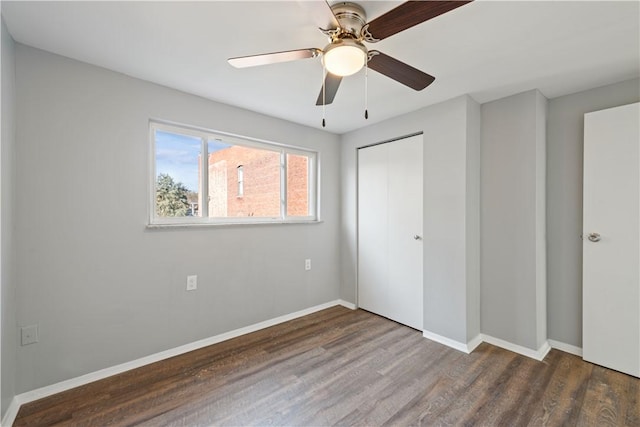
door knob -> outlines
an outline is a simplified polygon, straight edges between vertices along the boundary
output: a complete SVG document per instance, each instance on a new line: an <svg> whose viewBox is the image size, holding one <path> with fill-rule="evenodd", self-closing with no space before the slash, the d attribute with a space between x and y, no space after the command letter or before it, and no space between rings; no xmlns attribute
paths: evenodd
<svg viewBox="0 0 640 427"><path fill-rule="evenodd" d="M587 235L588 240L592 242L599 242L601 239L601 237L599 233L593 232Z"/></svg>
<svg viewBox="0 0 640 427"><path fill-rule="evenodd" d="M422 240L422 237L419 235L414 235L414 240Z"/></svg>

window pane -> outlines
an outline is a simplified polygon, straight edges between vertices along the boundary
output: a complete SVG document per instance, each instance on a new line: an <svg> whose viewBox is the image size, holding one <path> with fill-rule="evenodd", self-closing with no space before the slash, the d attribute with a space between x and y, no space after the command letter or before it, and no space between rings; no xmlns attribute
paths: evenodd
<svg viewBox="0 0 640 427"><path fill-rule="evenodd" d="M208 161L209 217L280 217L280 153L272 151L235 145L230 145L218 140L210 140Z"/></svg>
<svg viewBox="0 0 640 427"><path fill-rule="evenodd" d="M287 216L306 216L310 215L309 210L309 193L308 189L309 169L309 156L287 154Z"/></svg>
<svg viewBox="0 0 640 427"><path fill-rule="evenodd" d="M155 155L155 163L151 201L151 212L150 225L175 225L241 223L255 223L254 219L262 219L266 222L317 220L316 201L309 198L316 195L315 153L293 147L220 134L210 131L152 122L151 127L153 131L151 141ZM286 165L287 174L283 175L283 161ZM281 189L286 185L287 191L286 198ZM285 198L289 206L282 206Z"/></svg>
<svg viewBox="0 0 640 427"><path fill-rule="evenodd" d="M201 216L198 209L199 201L199 171L201 144L201 140L198 138L164 131L156 130L155 138L156 187L155 208L156 217L172 217Z"/></svg>

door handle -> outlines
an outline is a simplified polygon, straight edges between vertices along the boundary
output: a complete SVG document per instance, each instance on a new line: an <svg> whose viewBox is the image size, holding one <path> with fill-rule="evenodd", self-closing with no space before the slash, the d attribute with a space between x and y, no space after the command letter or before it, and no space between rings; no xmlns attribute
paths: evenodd
<svg viewBox="0 0 640 427"><path fill-rule="evenodd" d="M418 235L414 235L414 240L422 240L422 236Z"/></svg>
<svg viewBox="0 0 640 427"><path fill-rule="evenodd" d="M592 232L587 235L588 240L595 243L595 242L599 242L601 240L601 236L600 234L596 232Z"/></svg>

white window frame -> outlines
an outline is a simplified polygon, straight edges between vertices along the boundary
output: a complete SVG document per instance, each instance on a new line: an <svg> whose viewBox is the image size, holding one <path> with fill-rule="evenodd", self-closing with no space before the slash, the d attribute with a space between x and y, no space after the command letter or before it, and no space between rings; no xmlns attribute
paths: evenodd
<svg viewBox="0 0 640 427"><path fill-rule="evenodd" d="M244 165L238 165L236 169L237 173L237 196L235 197L243 197L244 195Z"/></svg>
<svg viewBox="0 0 640 427"><path fill-rule="evenodd" d="M156 120L150 120L149 125L150 156L149 191L149 204L148 227L191 226L253 224L294 223L308 223L319 222L319 190L320 186L319 177L319 153L309 149L217 131L204 129ZM156 215L156 146L155 135L156 131L162 131L200 138L201 142L201 163L200 167L203 172L200 177L200 186L202 193L202 205L197 208L203 214L208 214L208 141L218 139L230 144L261 149L280 153L280 215L276 217L198 217L194 216L184 217L160 217ZM301 155L309 158L308 166L308 199L310 216L287 216L287 181L286 158L287 154Z"/></svg>

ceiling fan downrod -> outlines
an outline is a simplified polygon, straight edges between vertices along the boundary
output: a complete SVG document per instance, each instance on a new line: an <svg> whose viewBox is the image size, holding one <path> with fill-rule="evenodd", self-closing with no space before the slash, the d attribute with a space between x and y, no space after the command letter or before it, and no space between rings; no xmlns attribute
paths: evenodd
<svg viewBox="0 0 640 427"><path fill-rule="evenodd" d="M322 127L325 128L326 126L325 116L326 106L326 91L325 84L326 72L326 68L323 62L322 81L322 99L323 97L322 106Z"/></svg>

